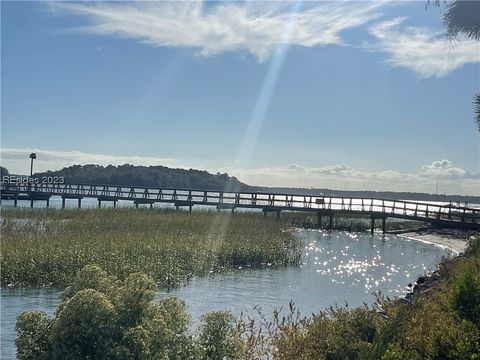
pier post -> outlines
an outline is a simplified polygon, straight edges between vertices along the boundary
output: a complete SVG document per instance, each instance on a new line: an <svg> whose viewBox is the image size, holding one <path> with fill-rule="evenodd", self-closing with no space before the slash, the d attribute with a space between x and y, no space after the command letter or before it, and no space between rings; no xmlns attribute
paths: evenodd
<svg viewBox="0 0 480 360"><path fill-rule="evenodd" d="M177 205L175 205L176 210L178 211L179 210L179 206Z"/></svg>
<svg viewBox="0 0 480 360"><path fill-rule="evenodd" d="M385 234L386 230L386 218L384 218L386 217L382 218L382 233Z"/></svg>
<svg viewBox="0 0 480 360"><path fill-rule="evenodd" d="M374 233L375 223L375 219L372 215L371 220L371 235L375 234Z"/></svg>
<svg viewBox="0 0 480 360"><path fill-rule="evenodd" d="M231 211L232 216L235 215L235 208L232 208Z"/></svg>
<svg viewBox="0 0 480 360"><path fill-rule="evenodd" d="M277 211L276 214L276 219L279 220L280 218L280 211Z"/></svg>
<svg viewBox="0 0 480 360"><path fill-rule="evenodd" d="M46 206L48 209L49 205L49 198L47 198L46 201Z"/></svg>
<svg viewBox="0 0 480 360"><path fill-rule="evenodd" d="M317 222L318 228L321 228L322 224L322 217L321 213L317 213Z"/></svg>
<svg viewBox="0 0 480 360"><path fill-rule="evenodd" d="M192 211L192 205L189 205L189 213L193 212Z"/></svg>
<svg viewBox="0 0 480 360"><path fill-rule="evenodd" d="M267 213L264 209L263 212L264 217L268 216L267 215Z"/></svg>
<svg viewBox="0 0 480 360"><path fill-rule="evenodd" d="M62 208L65 208L65 197L62 197Z"/></svg>
<svg viewBox="0 0 480 360"><path fill-rule="evenodd" d="M101 208L101 202L103 201L99 200L98 201L98 208Z"/></svg>
<svg viewBox="0 0 480 360"><path fill-rule="evenodd" d="M116 205L117 201L113 201L113 208L116 208Z"/></svg>
<svg viewBox="0 0 480 360"><path fill-rule="evenodd" d="M150 203L150 208L152 211L153 207L153 203L154 202Z"/></svg>
<svg viewBox="0 0 480 360"><path fill-rule="evenodd" d="M139 206L138 202L135 202L135 207L138 208Z"/></svg>
<svg viewBox="0 0 480 360"><path fill-rule="evenodd" d="M333 229L333 215L330 215L329 218L329 229Z"/></svg>
<svg viewBox="0 0 480 360"><path fill-rule="evenodd" d="M18 200L18 196L16 193L14 196L14 207L17 207Z"/></svg>
<svg viewBox="0 0 480 360"><path fill-rule="evenodd" d="M30 203L30 207L33 208L34 201L33 198L31 198Z"/></svg>
<svg viewBox="0 0 480 360"><path fill-rule="evenodd" d="M80 209L82 206L82 199L80 198L78 198L78 208Z"/></svg>

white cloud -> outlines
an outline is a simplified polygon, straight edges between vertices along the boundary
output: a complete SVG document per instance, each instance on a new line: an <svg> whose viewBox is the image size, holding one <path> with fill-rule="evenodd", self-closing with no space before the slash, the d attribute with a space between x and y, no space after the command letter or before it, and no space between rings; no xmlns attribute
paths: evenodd
<svg viewBox="0 0 480 360"><path fill-rule="evenodd" d="M33 152L37 154L37 160L35 160L34 169L37 172L60 169L64 167L77 164L81 165L90 164L94 164L106 166L110 164L115 165L121 165L126 164L150 166L155 165L176 166L176 159L141 156L128 156L84 153L77 151L56 151L27 148L2 148L0 151L1 164L9 170L9 172L16 174L26 174L30 172L30 163L29 154Z"/></svg>
<svg viewBox="0 0 480 360"><path fill-rule="evenodd" d="M377 40L379 44L372 46L376 50L384 51L389 54L390 58L388 61L393 67L403 67L413 71L423 78L434 77L442 77L456 69L470 63L476 63L480 62L480 42L472 40L462 40L452 44L447 41L443 32L435 32L429 29L418 27L407 26L402 31L398 30L405 19L401 17L379 23L370 27L369 31ZM371 45L366 47L372 49L372 48Z"/></svg>
<svg viewBox="0 0 480 360"><path fill-rule="evenodd" d="M173 2L103 3L99 2L89 3L49 3L52 10L86 17L91 24L75 30L101 35L110 35L138 40L151 46L197 48L200 55L207 56L231 51L246 50L262 62L270 57L277 47L285 43L307 47L342 43L340 33L344 30L360 26L381 15L376 10L383 2L347 2L343 1L310 3L305 4L306 8L298 9L291 6L299 7L300 3L275 2L266 4L261 2L231 3L206 3L185 1L187 2ZM294 23L286 39L284 33Z"/></svg>
<svg viewBox="0 0 480 360"><path fill-rule="evenodd" d="M451 161L444 159L442 160L435 161L428 165L424 165L422 168L425 173L431 175L439 177L450 177L455 178L470 177L474 174L471 174L465 170L457 167L454 167Z"/></svg>
<svg viewBox="0 0 480 360"><path fill-rule="evenodd" d="M480 174L472 172L456 167L448 160L440 160L428 165L422 166L419 172L415 173L402 172L395 170L371 171L359 168L353 168L345 164L317 167L309 167L296 164L283 167L271 167L248 169L243 169L237 173L235 168L224 168L220 171L238 176L242 181L261 186L324 188L348 190L364 190L422 192L434 193L438 177L439 181L439 193L480 195Z"/></svg>

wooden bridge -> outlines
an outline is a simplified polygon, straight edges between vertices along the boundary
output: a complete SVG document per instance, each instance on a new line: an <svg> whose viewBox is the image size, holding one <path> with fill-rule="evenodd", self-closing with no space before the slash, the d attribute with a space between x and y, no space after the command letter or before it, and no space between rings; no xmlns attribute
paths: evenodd
<svg viewBox="0 0 480 360"><path fill-rule="evenodd" d="M0 183L1 199L12 200L15 207L19 200L28 200L33 208L34 201L45 201L48 208L51 196L59 196L62 200L62 208L67 200L76 200L80 209L83 198L96 198L99 208L105 202L111 202L115 208L119 200L133 201L134 206L147 205L153 208L154 203L167 203L172 204L178 209L185 206L191 212L193 206L198 205L216 207L217 210L227 209L233 212L238 208L262 210L265 216L270 212L276 213L277 219L282 211L297 211L308 212L316 214L320 225L323 217L328 217L331 228L334 215L361 215L370 217L372 233L375 226L375 220L382 220L382 230L385 231L385 223L387 218L394 218L419 221L439 226L480 230L480 209L445 204L373 198L317 196L256 192L238 192L186 189L164 189L160 188L81 184L24 184Z"/></svg>

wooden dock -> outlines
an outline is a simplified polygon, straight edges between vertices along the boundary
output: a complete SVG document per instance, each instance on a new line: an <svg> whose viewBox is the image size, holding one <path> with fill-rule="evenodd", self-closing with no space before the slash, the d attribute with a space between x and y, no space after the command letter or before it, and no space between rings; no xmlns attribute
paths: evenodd
<svg viewBox="0 0 480 360"><path fill-rule="evenodd" d="M140 205L147 205L151 208L157 203L168 203L174 205L177 209L186 208L190 211L196 205L215 207L218 211L227 210L233 212L237 209L257 209L263 211L265 216L272 211L279 218L281 211L294 211L315 213L321 225L322 217L327 217L331 227L335 215L359 215L368 216L371 220L371 228L373 233L376 220L380 220L384 232L386 219L391 218L420 221L438 226L480 230L480 209L446 204L374 198L342 197L301 195L255 192L240 192L186 189L171 189L90 184L18 184L0 183L1 199L13 200L15 207L19 200L29 200L32 207L35 201L45 201L48 208L51 196L59 196L62 200L62 208L67 200L76 200L80 209L83 198L96 198L99 208L105 202L111 202L115 208L119 200L131 201L136 207Z"/></svg>

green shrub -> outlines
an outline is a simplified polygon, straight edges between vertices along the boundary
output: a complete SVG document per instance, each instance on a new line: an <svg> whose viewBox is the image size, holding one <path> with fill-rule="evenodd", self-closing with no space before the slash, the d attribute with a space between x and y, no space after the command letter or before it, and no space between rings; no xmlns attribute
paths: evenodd
<svg viewBox="0 0 480 360"><path fill-rule="evenodd" d="M20 360L49 359L57 360L82 359L139 359L143 360L164 359L178 360L199 359L236 359L241 356L244 346L240 332L235 328L235 318L228 312L208 314L204 316L198 339L193 337L190 327L190 319L186 312L185 303L174 297L153 301L156 285L154 281L143 273L130 274L123 282L108 275L98 267L89 265L80 271L72 285L61 293L62 302L59 306L54 318L49 318L43 313L34 310L20 314L17 320L17 355Z"/></svg>
<svg viewBox="0 0 480 360"><path fill-rule="evenodd" d="M50 360L51 346L50 331L49 327L51 322L47 315L38 311L29 311L19 315L16 323L17 335L16 343L17 347L17 355L19 359L30 360Z"/></svg>
<svg viewBox="0 0 480 360"><path fill-rule="evenodd" d="M200 329L199 342L200 354L200 358L204 360L231 359L241 359L245 346L242 336L241 330L236 325L236 319L231 313L223 311L209 313L203 316Z"/></svg>
<svg viewBox="0 0 480 360"><path fill-rule="evenodd" d="M331 360L356 359L361 350L370 345L382 321L379 315L373 310L365 306L353 309L345 307L332 307L308 319L300 319L295 316L288 316L279 323L273 336L273 347L275 351L275 357L279 359L326 359Z"/></svg>
<svg viewBox="0 0 480 360"><path fill-rule="evenodd" d="M470 321L480 329L480 276L474 272L471 268L467 268L461 276L457 279L455 281L453 285L452 301L453 307L462 318Z"/></svg>

